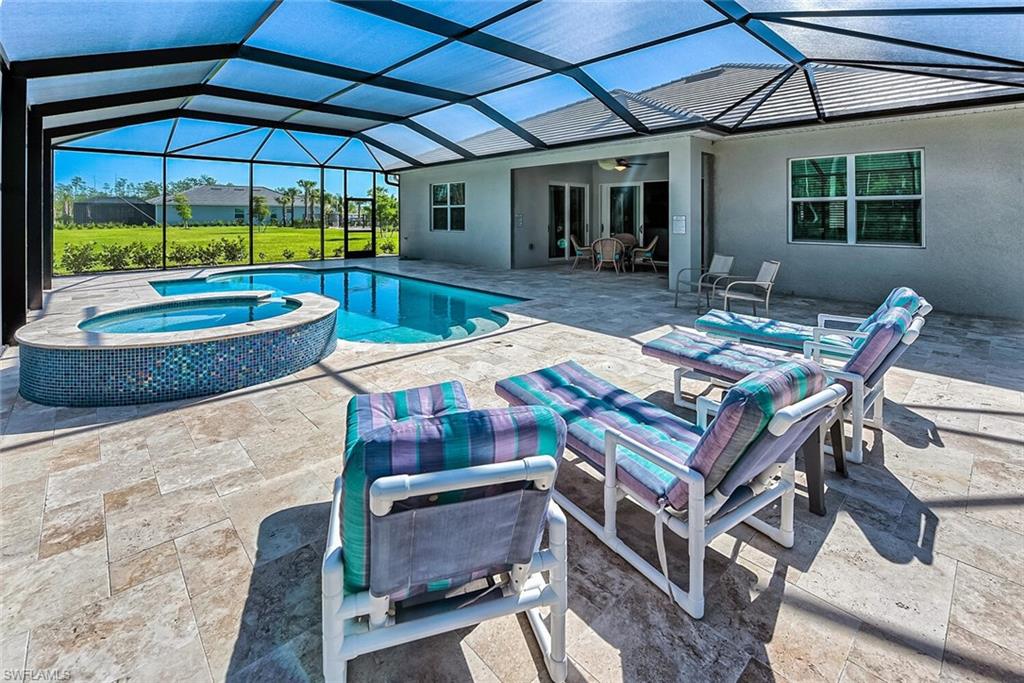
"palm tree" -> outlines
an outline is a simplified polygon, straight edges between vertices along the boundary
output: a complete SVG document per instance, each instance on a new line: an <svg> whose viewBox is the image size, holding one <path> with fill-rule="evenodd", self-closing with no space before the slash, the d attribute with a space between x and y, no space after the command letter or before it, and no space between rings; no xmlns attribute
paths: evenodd
<svg viewBox="0 0 1024 683"><path fill-rule="evenodd" d="M286 210L289 202L288 189L289 188L279 187L274 191L277 193L276 202L280 205L282 210L281 215L281 224L285 225L287 216Z"/></svg>
<svg viewBox="0 0 1024 683"><path fill-rule="evenodd" d="M311 222L310 216L311 200L313 190L319 185L316 181L305 179L301 179L297 181L297 185L302 189L303 195L304 217L304 222L309 223Z"/></svg>
<svg viewBox="0 0 1024 683"><path fill-rule="evenodd" d="M295 206L295 202L299 194L299 190L294 187L289 187L284 190L284 194L287 196L290 206L291 212L291 225L294 225L295 221L294 210Z"/></svg>

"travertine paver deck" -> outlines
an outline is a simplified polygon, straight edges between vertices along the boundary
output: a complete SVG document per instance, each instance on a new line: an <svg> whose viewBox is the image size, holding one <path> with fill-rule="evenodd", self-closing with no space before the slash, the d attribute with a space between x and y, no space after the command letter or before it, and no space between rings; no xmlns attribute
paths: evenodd
<svg viewBox="0 0 1024 683"><path fill-rule="evenodd" d="M501 406L492 388L494 380L572 358L641 396L670 405L671 368L640 355L640 343L694 318L692 296L677 310L663 280L649 274L569 273L567 268L498 272L433 263L381 259L374 267L533 298L515 307L510 325L490 336L437 345L385 346L343 343L320 365L280 381L205 400L122 408L49 408L29 403L17 396L17 351L9 350L0 361L2 438L0 512L2 669L67 672L71 680L319 680L319 570L326 529L330 486L341 465L344 403L355 392L390 390L450 379L463 381L475 406ZM745 528L717 542L708 558L707 617L693 621L577 524L570 524L570 652L573 679L602 681L737 680L1022 680L1024 674L1024 401L1024 324L949 316L937 311L930 316L922 337L889 378L885 434L868 431L868 454L849 480L830 478L828 517L811 516L798 498L797 546L786 551ZM546 678L524 621L509 618L354 661L352 680L496 680L525 683ZM150 273L59 279L46 301L46 312L83 311L98 305L155 299ZM810 323L818 310L866 314L872 306L779 297L773 315ZM560 474L559 487L594 509L601 490L583 468L569 465ZM653 553L649 517L624 513L621 524L641 552ZM685 552L671 554L671 572L685 577Z"/></svg>

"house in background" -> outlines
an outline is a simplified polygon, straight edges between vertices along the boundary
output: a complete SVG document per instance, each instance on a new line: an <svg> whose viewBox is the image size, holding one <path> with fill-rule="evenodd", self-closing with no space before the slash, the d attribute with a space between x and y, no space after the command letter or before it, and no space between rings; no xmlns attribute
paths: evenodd
<svg viewBox="0 0 1024 683"><path fill-rule="evenodd" d="M519 120L518 126L550 147L533 151L499 127L459 142L477 155L502 155L400 170L403 256L507 269L544 267L573 260L572 237L580 244L625 232L644 245L657 238L654 260L668 264L669 277L659 283L672 288L680 269L706 267L715 251L736 257L735 273L752 275L766 258L782 261L776 292L866 302L877 301L898 283L926 293L947 311L1024 319L1024 302L1001 287L979 286L979 276L1024 292L1021 227L1024 223L1024 110L1011 83L946 79L929 74L889 72L834 65L815 66L820 103L814 103L806 80L781 65L728 63L638 92L612 91L615 102L652 130L671 130L659 135L633 136L621 118L592 97ZM421 154L424 162L443 157L446 149Z"/></svg>
<svg viewBox="0 0 1024 683"><path fill-rule="evenodd" d="M121 197L96 197L74 202L72 209L73 223L79 225L101 223L119 223L131 225L152 225L156 223L156 219L153 205L146 201L137 199L129 199Z"/></svg>
<svg viewBox="0 0 1024 683"><path fill-rule="evenodd" d="M192 214L188 223L197 225L206 224L247 224L249 219L249 187L245 186L211 184L196 186L182 193L188 199ZM263 186L253 186L253 195L264 197L269 213L264 222L270 224L293 223L303 223L305 215L301 197L296 200L293 213L292 205L282 206L280 193ZM174 204L174 195L167 194L167 225L180 225L184 223ZM155 206L155 219L157 224L161 224L163 219L163 199L158 196L146 201Z"/></svg>

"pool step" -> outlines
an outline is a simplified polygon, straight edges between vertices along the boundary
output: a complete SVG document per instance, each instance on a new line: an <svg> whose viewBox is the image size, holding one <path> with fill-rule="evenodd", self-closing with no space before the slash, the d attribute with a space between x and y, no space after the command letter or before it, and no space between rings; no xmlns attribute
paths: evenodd
<svg viewBox="0 0 1024 683"><path fill-rule="evenodd" d="M463 325L455 325L450 327L448 334L443 338L446 340L452 340L463 339L473 335L478 335L488 333L500 328L500 324L488 318L480 317L476 317L467 320Z"/></svg>

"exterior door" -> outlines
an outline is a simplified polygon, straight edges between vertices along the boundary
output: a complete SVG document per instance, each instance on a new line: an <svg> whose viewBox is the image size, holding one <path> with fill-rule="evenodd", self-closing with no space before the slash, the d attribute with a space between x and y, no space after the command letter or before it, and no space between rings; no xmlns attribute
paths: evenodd
<svg viewBox="0 0 1024 683"><path fill-rule="evenodd" d="M658 241L655 246L654 253L654 259L659 262L667 262L669 249L669 218L668 181L654 181L643 183L643 243L648 244L657 237Z"/></svg>
<svg viewBox="0 0 1024 683"><path fill-rule="evenodd" d="M639 243L643 238L642 222L643 188L642 183L617 183L603 185L602 210L602 236L612 236L625 233L634 236Z"/></svg>
<svg viewBox="0 0 1024 683"><path fill-rule="evenodd" d="M346 201L344 242L345 242L345 258L356 258L373 257L376 253L376 211L375 200L371 198L348 198Z"/></svg>
<svg viewBox="0 0 1024 683"><path fill-rule="evenodd" d="M580 245L588 243L589 222L587 217L589 201L589 186L581 184L561 183L548 185L548 258L553 259L568 259L573 255L570 237L574 237Z"/></svg>

